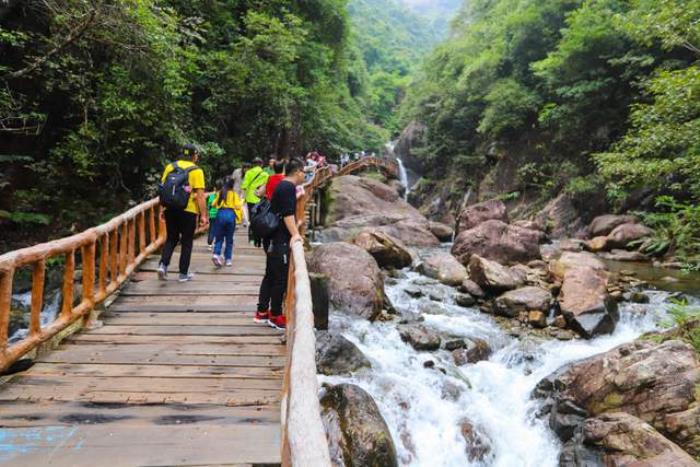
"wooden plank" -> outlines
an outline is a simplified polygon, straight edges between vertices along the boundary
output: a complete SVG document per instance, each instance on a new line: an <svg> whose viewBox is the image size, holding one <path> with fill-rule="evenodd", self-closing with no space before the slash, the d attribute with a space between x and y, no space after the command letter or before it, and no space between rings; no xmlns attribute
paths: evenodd
<svg viewBox="0 0 700 467"><path fill-rule="evenodd" d="M162 307L171 306L175 309L180 309L185 308L195 310L202 309L205 307L239 307L248 310L257 305L258 301L258 294L254 294L237 296L189 296L184 299L182 297L162 295L146 296L121 296L118 300L117 304L122 306L134 304L142 305L157 305Z"/></svg>
<svg viewBox="0 0 700 467"><path fill-rule="evenodd" d="M108 325L90 331L94 335L171 335L194 336L278 336L282 335L281 331L265 326L258 325L244 326L184 326L176 325L134 326Z"/></svg>
<svg viewBox="0 0 700 467"><path fill-rule="evenodd" d="M155 364L151 365L133 364L74 364L52 363L37 363L28 370L21 374L25 376L68 376L72 375L81 376L111 377L115 378L128 377L210 378L230 378L249 379L253 378L264 379L280 379L281 369L266 367L232 367L205 365L163 365Z"/></svg>
<svg viewBox="0 0 700 467"><path fill-rule="evenodd" d="M279 426L267 424L239 424L227 426L204 424L175 426L171 425L157 426L152 425L132 424L121 430L115 430L113 425L67 426L51 426L31 428L12 428L0 430L0 437L4 444L13 448L0 451L0 461L5 466L52 465L59 466L94 466L106 462L118 465L160 466L171 465L214 465L279 463Z"/></svg>
<svg viewBox="0 0 700 467"><path fill-rule="evenodd" d="M250 326L252 325L261 326L253 321L254 313L249 312L207 313L191 313L183 315L182 313L123 313L110 311L102 314L100 318L107 325L189 325L193 326L202 325L235 325Z"/></svg>
<svg viewBox="0 0 700 467"><path fill-rule="evenodd" d="M132 300L121 300L109 307L109 310L121 313L141 313L145 312L158 313L193 313L230 312L249 313L251 314L257 310L257 297L254 301L250 301L247 305L235 304L228 303L216 304L202 304L198 305L182 304L171 304L167 305L153 304L144 304L136 302Z"/></svg>
<svg viewBox="0 0 700 467"><path fill-rule="evenodd" d="M190 351L214 344L219 345L219 349L230 351L238 348L243 349L248 348L252 351L263 353L283 351L284 336L164 336L142 335L128 335L120 336L119 340L115 340L112 335L98 335L85 333L87 334L77 334L66 340L65 344L76 344L84 346L95 344L108 344L112 345L111 351L117 351L118 347L136 345L159 344L169 344L163 350L170 350L176 348L182 351ZM172 344L178 346L173 348Z"/></svg>
<svg viewBox="0 0 700 467"><path fill-rule="evenodd" d="M133 363L156 364L203 365L216 365L246 367L257 366L278 368L283 366L285 358L281 355L255 355L239 354L233 355L193 354L175 351L165 351L161 349L147 351L134 347L118 352L109 351L105 352L96 352L90 349L86 350L76 349L55 351L41 358L41 362L66 363L110 363L129 364Z"/></svg>
<svg viewBox="0 0 700 467"><path fill-rule="evenodd" d="M226 425L246 423L259 424L279 424L279 405L267 405L235 407L211 404L169 404L149 405L122 403L106 403L50 401L37 402L27 401L0 401L0 427L31 427L53 425L113 425L127 423L132 424L139 423L159 425L189 425L214 422L220 425Z"/></svg>

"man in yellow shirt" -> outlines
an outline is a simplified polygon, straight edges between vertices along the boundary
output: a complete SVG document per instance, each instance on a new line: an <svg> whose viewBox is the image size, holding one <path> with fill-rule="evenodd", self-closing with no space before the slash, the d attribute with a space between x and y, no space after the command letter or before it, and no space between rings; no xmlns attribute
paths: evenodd
<svg viewBox="0 0 700 467"><path fill-rule="evenodd" d="M189 270L194 236L197 225L197 219L199 215L201 227L206 227L209 222L208 212L206 208L205 182L203 170L195 165L199 159L199 153L195 146L188 144L183 146L181 157L177 161L167 165L161 178L161 183L165 184L169 174L177 169L188 170L188 182L184 189L189 191L189 198L184 209L169 207L165 209L165 219L167 236L158 270L160 280L167 280L167 271L172 255L177 244L181 242L181 250L179 262L179 282L185 282L193 279L193 275Z"/></svg>

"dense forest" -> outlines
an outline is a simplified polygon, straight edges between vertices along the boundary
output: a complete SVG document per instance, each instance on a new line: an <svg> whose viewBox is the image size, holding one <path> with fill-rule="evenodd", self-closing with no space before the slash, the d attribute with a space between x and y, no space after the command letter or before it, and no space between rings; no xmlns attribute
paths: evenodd
<svg viewBox="0 0 700 467"><path fill-rule="evenodd" d="M510 200L529 198L541 203L564 191L585 207L598 206L600 210L639 211L657 231L657 238L646 247L657 250L673 247L688 261L700 253L700 123L700 2L696 0L469 0L454 20L450 37L428 57L402 105L402 123L417 128L411 165L427 174L423 186L431 190L439 180L449 179L459 200L470 186L484 198L495 196Z"/></svg>

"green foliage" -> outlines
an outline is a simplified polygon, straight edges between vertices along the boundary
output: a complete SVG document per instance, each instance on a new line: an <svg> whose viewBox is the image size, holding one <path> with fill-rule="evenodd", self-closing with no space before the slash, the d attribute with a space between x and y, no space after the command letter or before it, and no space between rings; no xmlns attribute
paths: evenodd
<svg viewBox="0 0 700 467"><path fill-rule="evenodd" d="M51 222L49 216L41 214L34 213L16 212L11 212L0 210L0 220L8 220L14 223L21 224L36 224L47 225Z"/></svg>
<svg viewBox="0 0 700 467"><path fill-rule="evenodd" d="M641 250L650 254L656 254L671 250L681 260L687 262L689 266L700 263L700 205L680 203L670 196L661 196L656 199L655 206L657 210L653 212L644 212L638 213L643 219L644 223L654 229L654 235L641 244Z"/></svg>
<svg viewBox="0 0 700 467"><path fill-rule="evenodd" d="M679 338L687 342L693 346L697 353L700 353L700 327L697 322L700 321L700 307L688 305L686 301L678 300L667 310L671 318L662 324L669 328L675 328L671 332L670 338Z"/></svg>

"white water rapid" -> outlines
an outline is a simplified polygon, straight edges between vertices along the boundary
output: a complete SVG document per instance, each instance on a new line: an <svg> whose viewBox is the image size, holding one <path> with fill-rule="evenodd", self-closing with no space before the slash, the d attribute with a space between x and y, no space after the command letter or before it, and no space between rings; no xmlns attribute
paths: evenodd
<svg viewBox="0 0 700 467"><path fill-rule="evenodd" d="M459 307L451 300L455 289L435 283L416 273L403 271L399 280L390 279L387 294L402 317L423 316L425 325L448 336L487 339L494 352L487 361L456 367L448 351L418 352L400 339L396 322L374 323L334 314L331 320L332 331L340 332L357 345L372 363L372 368L347 377L320 377L322 382L336 383L347 382L359 385L372 395L391 430L401 465L430 467L445 466L556 467L561 446L545 420L535 417L540 403L530 398L531 392L540 380L565 364L603 352L634 339L644 332L655 329L665 314L664 301L668 293L649 291L651 301L648 305L624 304L621 310L621 320L614 334L588 341L582 340L563 341L513 338L489 316L474 308ZM469 462L466 454L467 444L460 430L460 421L468 419L491 449L482 461ZM405 293L406 286L422 289L425 297L414 299ZM434 361L434 369L423 366L426 361Z"/></svg>
<svg viewBox="0 0 700 467"><path fill-rule="evenodd" d="M410 192L410 188L408 179L408 175L406 170L401 159L397 157L396 159L398 163L399 171L399 179L401 183L404 188L404 200L407 200Z"/></svg>

